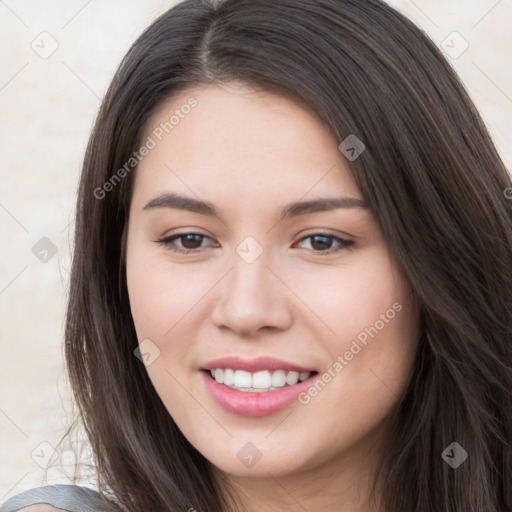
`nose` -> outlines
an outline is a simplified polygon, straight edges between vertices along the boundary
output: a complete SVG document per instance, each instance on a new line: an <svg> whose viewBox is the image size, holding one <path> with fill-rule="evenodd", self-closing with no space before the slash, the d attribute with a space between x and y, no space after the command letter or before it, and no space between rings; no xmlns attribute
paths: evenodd
<svg viewBox="0 0 512 512"><path fill-rule="evenodd" d="M218 293L212 314L212 321L217 327L232 330L242 337L250 337L257 336L258 331L264 328L278 330L286 330L290 325L292 320L290 296L290 291L280 278L276 277L276 269L270 269L264 253L252 263L248 263L235 254L231 271L219 284Z"/></svg>

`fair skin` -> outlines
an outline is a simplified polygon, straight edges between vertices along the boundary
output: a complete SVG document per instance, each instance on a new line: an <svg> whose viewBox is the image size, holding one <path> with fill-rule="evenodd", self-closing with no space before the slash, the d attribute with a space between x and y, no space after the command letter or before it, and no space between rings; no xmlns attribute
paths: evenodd
<svg viewBox="0 0 512 512"><path fill-rule="evenodd" d="M244 511L289 511L358 512L373 510L364 506L370 480L386 436L387 417L408 382L417 345L418 313L407 282L392 260L376 222L368 208L339 208L278 219L284 206L292 202L346 196L364 201L336 141L313 114L292 100L270 93L256 93L240 84L192 88L177 95L159 107L147 124L143 141L192 96L199 102L143 159L136 171L127 236L127 279L131 310L139 342L149 338L161 354L146 368L153 385L184 436L213 466L217 477L224 476L238 492ZM317 369L320 376L331 369L338 356L346 353L357 336L372 325L397 302L402 307L307 405L297 401L279 412L259 417L245 417L222 409L205 388L201 366L208 360L233 354L247 359L270 356ZM221 217L167 207L143 208L149 201L170 192L210 202L221 212ZM250 235L264 251L250 264L235 251L239 244ZM236 454L250 441L263 456L252 468L244 465ZM171 246L198 251L190 254L177 253L156 240L193 232L204 237L176 239ZM353 242L345 247L336 237Z"/></svg>
<svg viewBox="0 0 512 512"><path fill-rule="evenodd" d="M240 509L250 512L282 511L293 512L382 512L366 504L370 479L386 439L387 416L408 382L417 345L418 312L405 279L392 260L375 219L368 208L341 208L278 219L283 207L292 202L344 196L364 200L335 140L309 110L285 97L253 91L235 83L187 89L161 106L149 120L143 141L193 96L199 103L141 160L136 175L130 209L127 243L127 278L131 310L139 342L149 338L161 353L146 369L165 406L188 441L212 463L216 478L225 477L240 497ZM251 418L223 410L206 391L200 369L206 361L233 354L248 359L266 355L317 369L320 376L328 375L339 355L344 356L357 336L372 326L396 303L403 307L359 351L307 404L297 401L280 412ZM222 213L221 217L165 207L143 209L146 204L166 191L213 203ZM249 264L235 250L247 236L253 237L264 251ZM187 254L178 253L155 241L176 234L197 233L205 237L176 239L173 246L200 250ZM250 441L263 456L249 468L236 454ZM30 512L57 510L47 504L23 509ZM354 242L346 247L336 237Z"/></svg>

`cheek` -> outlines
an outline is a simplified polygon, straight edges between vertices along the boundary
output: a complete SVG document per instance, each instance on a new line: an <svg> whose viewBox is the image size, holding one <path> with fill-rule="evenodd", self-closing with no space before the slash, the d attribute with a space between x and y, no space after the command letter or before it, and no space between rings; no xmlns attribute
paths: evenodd
<svg viewBox="0 0 512 512"><path fill-rule="evenodd" d="M357 261L334 267L319 268L314 272L301 272L294 276L295 286L294 290L319 320L319 325L325 334L341 341L351 339L379 320L381 314L397 317L392 305L397 302L401 304L409 300L409 292L404 280L392 265L385 247L377 247L357 256Z"/></svg>
<svg viewBox="0 0 512 512"><path fill-rule="evenodd" d="M135 250L127 261L127 280L131 311L139 339L148 337L157 340L161 340L165 337L172 336L173 331L182 331L194 320L194 305L198 303L208 290L207 284L183 266L171 273L169 264L162 258L152 261L150 257L140 258Z"/></svg>
<svg viewBox="0 0 512 512"><path fill-rule="evenodd" d="M311 387L301 398L311 417L329 416L324 432L325 437L330 436L329 429L337 429L339 436L331 442L342 450L370 432L385 419L407 385L411 372L417 346L418 312L405 279L392 267L388 258L384 254L362 269L353 268L339 281L339 285L330 287L321 313L325 322L335 331L324 338L329 354L328 360L320 375L323 382Z"/></svg>
<svg viewBox="0 0 512 512"><path fill-rule="evenodd" d="M328 269L334 273L330 278L315 279L312 275L302 282L302 293L308 300L308 304L325 327L323 341L329 355L329 359L324 369L325 379L332 383L329 399L335 404L340 398L349 403L352 396L356 403L360 400L373 403L376 408L390 406L395 392L399 394L405 384L410 373L417 345L418 311L412 299L411 291L405 279L393 265L385 248L370 252L355 265Z"/></svg>
<svg viewBox="0 0 512 512"><path fill-rule="evenodd" d="M151 260L151 253L139 251L134 247L127 260L127 282L131 312L139 343L148 338L157 348L150 348L153 354L159 353L146 368L154 387L165 403L169 411L179 411L178 416L192 414L194 405L180 383L185 382L191 363L191 347L197 342L194 327L197 322L194 306L205 293L207 289L186 270L170 272L168 263L162 257Z"/></svg>

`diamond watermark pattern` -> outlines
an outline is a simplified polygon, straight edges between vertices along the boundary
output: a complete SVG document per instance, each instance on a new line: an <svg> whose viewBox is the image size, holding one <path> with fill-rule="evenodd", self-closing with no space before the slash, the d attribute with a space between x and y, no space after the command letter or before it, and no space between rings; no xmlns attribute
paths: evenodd
<svg viewBox="0 0 512 512"><path fill-rule="evenodd" d="M441 46L444 51L453 59L457 59L469 48L469 44L459 32L453 31L441 42Z"/></svg>
<svg viewBox="0 0 512 512"><path fill-rule="evenodd" d="M160 355L160 350L152 340L148 339L144 339L134 351L135 356L146 366L151 365Z"/></svg>
<svg viewBox="0 0 512 512"><path fill-rule="evenodd" d="M46 31L42 31L31 43L31 48L43 59L47 59L58 49L59 45L56 39L50 34Z"/></svg>
<svg viewBox="0 0 512 512"><path fill-rule="evenodd" d="M46 469L52 457L56 452L52 445L46 441L42 441L31 453L31 457L41 468Z"/></svg>
<svg viewBox="0 0 512 512"><path fill-rule="evenodd" d="M247 263L252 263L263 253L263 248L252 236L248 236L237 246L236 251L243 260Z"/></svg>
<svg viewBox="0 0 512 512"><path fill-rule="evenodd" d="M249 468L252 468L262 457L262 453L252 442L248 442L237 452L237 456L242 463Z"/></svg>
<svg viewBox="0 0 512 512"><path fill-rule="evenodd" d="M355 134L351 134L342 141L338 147L339 150L348 160L353 161L357 159L365 150L365 145Z"/></svg>
<svg viewBox="0 0 512 512"><path fill-rule="evenodd" d="M441 456L446 463L450 465L453 469L457 469L468 457L468 453L457 442L453 442L443 451Z"/></svg>
<svg viewBox="0 0 512 512"><path fill-rule="evenodd" d="M43 263L48 262L57 252L57 248L55 244L51 240L46 237L42 237L32 248L32 253Z"/></svg>

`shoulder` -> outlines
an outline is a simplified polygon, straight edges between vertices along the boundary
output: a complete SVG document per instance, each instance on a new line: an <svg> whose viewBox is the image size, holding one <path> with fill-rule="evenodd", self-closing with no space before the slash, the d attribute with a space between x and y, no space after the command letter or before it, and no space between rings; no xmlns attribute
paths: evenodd
<svg viewBox="0 0 512 512"><path fill-rule="evenodd" d="M30 506L19 509L19 512L68 512L61 509L59 509L47 504L36 504L34 505L30 505Z"/></svg>
<svg viewBox="0 0 512 512"><path fill-rule="evenodd" d="M16 495L12 497L4 503L0 505L0 512L59 512L63 511L68 512L103 512L105 508L106 502L100 493L92 489L83 486L64 484L58 484L33 488Z"/></svg>

